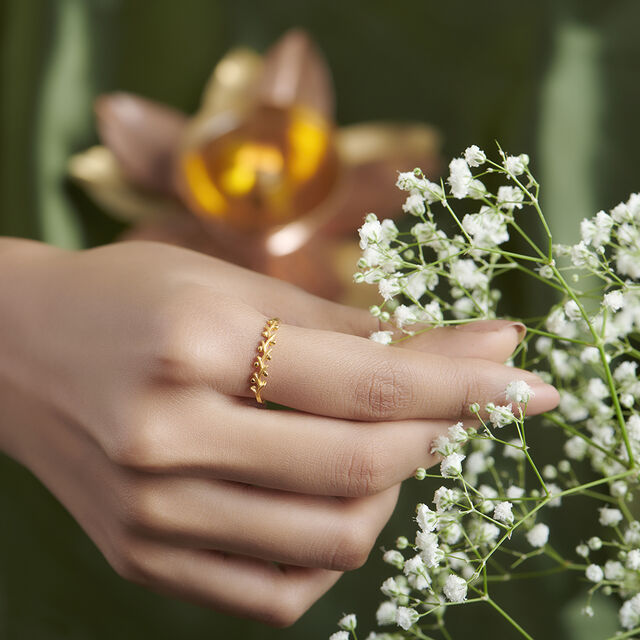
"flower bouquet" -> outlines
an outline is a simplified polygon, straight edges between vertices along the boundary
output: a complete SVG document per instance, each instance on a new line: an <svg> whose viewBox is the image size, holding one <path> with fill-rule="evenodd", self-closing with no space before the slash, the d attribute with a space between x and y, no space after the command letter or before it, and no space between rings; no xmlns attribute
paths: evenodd
<svg viewBox="0 0 640 640"><path fill-rule="evenodd" d="M432 452L442 456L439 470L416 469L415 478L434 483L416 509L414 530L384 551L383 559L395 572L380 587L385 598L376 613L380 630L369 634L369 640L452 638L445 621L471 602L489 606L511 626L510 637L533 637L494 597L492 585L529 578L549 579L561 572L572 572L585 594L583 615L593 617L592 598L598 593L617 599L619 630L614 638L640 637L640 515L634 507L640 469L640 383L637 377L640 318L640 194L581 222L579 242L573 245L556 245L539 201L540 187L530 170L528 155L508 155L499 148L496 162L475 145L451 161L447 182L432 183L420 170L398 174L397 186L408 194L403 209L415 221L402 232L393 221L369 214L359 231L362 254L354 280L377 286L382 300L370 312L382 322L392 322L397 330L379 330L370 338L386 345L432 328L496 316L502 280L520 278L549 288L550 306L538 316L525 320L529 331L513 355L512 363L531 370L560 390L560 406L541 419L562 437L560 447L536 449L554 462L541 464L530 445L531 420L526 417L531 388L516 378L505 388L504 404L470 405L473 426L459 422L432 443ZM565 555L555 548L551 512L582 496L591 530L574 530L573 552ZM355 615L344 616L331 640L357 639Z"/></svg>

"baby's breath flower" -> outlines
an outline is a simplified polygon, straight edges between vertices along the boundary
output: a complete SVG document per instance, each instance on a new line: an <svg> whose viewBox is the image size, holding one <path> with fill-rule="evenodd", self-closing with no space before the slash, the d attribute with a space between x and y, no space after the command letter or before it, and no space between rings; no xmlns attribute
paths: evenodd
<svg viewBox="0 0 640 640"><path fill-rule="evenodd" d="M417 555L405 562L403 572L408 579L410 584L414 589L423 590L430 586L431 580L426 570L424 562L421 555Z"/></svg>
<svg viewBox="0 0 640 640"><path fill-rule="evenodd" d="M564 311L566 315L570 320L574 321L582 319L582 314L578 305L574 300L570 300L565 303L564 307Z"/></svg>
<svg viewBox="0 0 640 640"><path fill-rule="evenodd" d="M424 200L421 195L417 193L413 193L408 196L405 202L402 207L403 211L412 215L416 216L420 216L424 214L426 210Z"/></svg>
<svg viewBox="0 0 640 640"><path fill-rule="evenodd" d="M436 534L419 531L416 535L415 545L421 552L421 557L428 568L436 568L444 558L444 551L438 546L438 538Z"/></svg>
<svg viewBox="0 0 640 640"><path fill-rule="evenodd" d="M399 549L405 549L409 546L409 542L407 538L404 536L399 536L396 540L396 548Z"/></svg>
<svg viewBox="0 0 640 640"><path fill-rule="evenodd" d="M587 542L588 545L590 549L596 551L602 548L602 541L599 537L595 536L592 536Z"/></svg>
<svg viewBox="0 0 640 640"><path fill-rule="evenodd" d="M383 557L383 561L386 563L396 567L397 569L402 570L404 563L404 557L399 551L395 550L389 550L384 553Z"/></svg>
<svg viewBox="0 0 640 640"><path fill-rule="evenodd" d="M388 597L396 597L404 595L404 591L398 584L394 578L387 578L381 586L381 592Z"/></svg>
<svg viewBox="0 0 640 640"><path fill-rule="evenodd" d="M607 580L614 581L618 581L624 579L624 567L620 562L612 560L608 560L604 566L604 575Z"/></svg>
<svg viewBox="0 0 640 640"><path fill-rule="evenodd" d="M353 631L357 626L357 618L355 614L347 614L343 618L339 620L338 625L341 629L348 631Z"/></svg>
<svg viewBox="0 0 640 640"><path fill-rule="evenodd" d="M485 521L478 523L473 532L472 538L475 543L479 545L487 545L493 543L497 539L500 534L500 528L489 522Z"/></svg>
<svg viewBox="0 0 640 640"><path fill-rule="evenodd" d="M505 406L497 406L490 402L486 407L486 411L488 412L491 424L496 428L501 428L513 422L515 418L512 412L512 404L510 403Z"/></svg>
<svg viewBox="0 0 640 640"><path fill-rule="evenodd" d="M624 497L627 493L629 488L626 482L622 480L612 482L610 489L611 495L619 498Z"/></svg>
<svg viewBox="0 0 640 640"><path fill-rule="evenodd" d="M419 190L422 185L422 180L419 176L415 170L410 172L399 172L398 177L396 182L396 186L401 190L408 191L412 191Z"/></svg>
<svg viewBox="0 0 640 640"><path fill-rule="evenodd" d="M437 511L440 512L446 511L455 506L457 499L456 493L452 489L442 486L435 491L433 501L436 506Z"/></svg>
<svg viewBox="0 0 640 640"><path fill-rule="evenodd" d="M552 267L548 265L542 265L538 270L540 276L546 279L550 279L554 277L554 273Z"/></svg>
<svg viewBox="0 0 640 640"><path fill-rule="evenodd" d="M468 439L468 434L461 421L455 424L449 427L448 432L448 436L451 441L460 444L465 443Z"/></svg>
<svg viewBox="0 0 640 640"><path fill-rule="evenodd" d="M586 578L592 582L596 583L601 582L604 578L604 574L603 570L599 565L595 564L590 564L585 571Z"/></svg>
<svg viewBox="0 0 640 640"><path fill-rule="evenodd" d="M438 518L437 513L433 512L429 507L424 504L419 504L417 507L417 513L416 520L421 529L426 532L432 532L436 527Z"/></svg>
<svg viewBox="0 0 640 640"><path fill-rule="evenodd" d="M332 634L329 638L329 640L349 640L350 636L349 632L342 630L344 631L339 631Z"/></svg>
<svg viewBox="0 0 640 640"><path fill-rule="evenodd" d="M608 485L611 499L621 501L619 510L606 499L598 514L604 540L596 536L576 546L578 557L598 559L599 564L587 562L586 576L603 595L620 594L626 599L619 612L621 626L629 631L640 625L640 522L624 508L638 490L634 465L640 460L640 385L635 337L640 331L640 192L607 212L601 211L582 221L575 244L543 246L531 256L549 256L521 265L560 292L551 309L537 321L510 363L534 371L543 381L558 386L561 402L548 418L567 434L562 460L535 469L544 482L542 488L530 472L534 447L525 455L524 407L534 394L524 380L514 380L505 391L504 405L486 404L488 428L466 430L460 422L433 440L431 451L441 456L440 475L453 479L453 488L442 486L433 495L434 510L423 504L417 505L414 556L406 560L400 550L414 548L405 537L398 538L395 549L384 552L384 560L401 573L380 587L389 600L380 606L376 615L379 625L396 623L401 629L392 634L371 634L369 640L400 638L422 617L466 599L468 584L477 579L482 558L501 547L511 552L513 522L524 523L526 541L534 549L543 549L549 540L549 526L532 520L544 516L542 508L560 507L563 490L579 494L589 466L601 480L598 491ZM418 323L440 327L454 321L496 317L500 294L494 287L495 277L522 263L520 257L501 248L516 227L515 214L526 207L540 212L537 181L530 173L528 156L501 152L501 168L493 163L485 170L503 182L493 194L471 169L486 163L486 154L474 144L450 162L447 187L454 198L447 198L441 185L429 181L420 170L398 174L397 186L405 192L404 212L417 217L408 234L400 234L394 222L369 213L358 232L362 254L354 280L375 285L386 303L369 309L382 323L391 320L405 334ZM439 202L454 217L454 232L450 236L435 207ZM370 338L385 345L393 341L392 331L377 331ZM513 422L513 440L498 436L498 429ZM453 213L454 199L469 198L466 209ZM516 462L495 468L497 452ZM473 402L471 413L481 418L479 403ZM429 474L421 467L414 475L423 479ZM591 283L605 283L598 295ZM592 617L593 609L587 604L582 613ZM340 635L352 630L349 625L341 625ZM622 509L632 520L626 524Z"/></svg>
<svg viewBox="0 0 640 640"><path fill-rule="evenodd" d="M452 195L456 198L459 199L465 198L469 193L469 189L472 179L472 175L468 165L464 158L454 158L449 165L450 174L447 180L450 186Z"/></svg>
<svg viewBox="0 0 640 640"><path fill-rule="evenodd" d="M402 288L397 278L393 277L381 279L378 285L379 292L383 299L387 301L392 299L396 295L401 292Z"/></svg>
<svg viewBox="0 0 640 640"><path fill-rule="evenodd" d="M415 609L401 606L397 609L396 616L396 621L397 625L406 631L410 629L419 619L420 617L418 613Z"/></svg>
<svg viewBox="0 0 640 640"><path fill-rule="evenodd" d="M453 452L441 461L440 470L442 477L456 477L460 475L462 471L462 462L466 456L456 452Z"/></svg>
<svg viewBox="0 0 640 640"><path fill-rule="evenodd" d="M467 584L465 580L454 574L449 574L445 580L443 591L446 597L452 602L461 602L467 599Z"/></svg>
<svg viewBox="0 0 640 640"><path fill-rule="evenodd" d="M625 564L626 568L635 571L640 571L640 549L633 549L628 552L626 557Z"/></svg>
<svg viewBox="0 0 640 640"><path fill-rule="evenodd" d="M535 395L530 386L523 380L509 382L505 391L506 399L511 402L525 404Z"/></svg>
<svg viewBox="0 0 640 640"><path fill-rule="evenodd" d="M498 188L497 199L497 206L511 213L515 209L523 209L524 193L518 187L506 186L502 186Z"/></svg>
<svg viewBox="0 0 640 640"><path fill-rule="evenodd" d="M510 500L518 500L525 495L525 491L523 488L516 486L512 485L507 488L506 495Z"/></svg>
<svg viewBox="0 0 640 640"><path fill-rule="evenodd" d="M409 325L417 323L417 317L413 309L404 305L399 305L394 312L394 321L397 326L401 328L408 324Z"/></svg>
<svg viewBox="0 0 640 640"><path fill-rule="evenodd" d="M486 154L476 145L472 145L466 148L464 156L468 166L472 167L476 167L482 165L486 160Z"/></svg>
<svg viewBox="0 0 640 640"><path fill-rule="evenodd" d="M611 312L616 312L623 308L624 304L624 298L623 293L619 290L614 290L604 295L603 300L603 306Z"/></svg>
<svg viewBox="0 0 640 640"><path fill-rule="evenodd" d="M588 447L587 442L582 438L578 436L574 436L564 443L564 450L566 455L570 458L576 460L582 460L586 454Z"/></svg>
<svg viewBox="0 0 640 640"><path fill-rule="evenodd" d="M599 211L593 218L582 220L580 228L581 232L582 240L586 243L598 248L609 242L611 232L614 222L612 218L603 211Z"/></svg>
<svg viewBox="0 0 640 640"><path fill-rule="evenodd" d="M376 618L378 625L382 626L396 623L397 610L398 608L394 602L390 601L386 601L381 603L376 612Z"/></svg>
<svg viewBox="0 0 640 640"><path fill-rule="evenodd" d="M565 474L570 472L571 470L571 465L569 461L564 459L558 462L558 471Z"/></svg>
<svg viewBox="0 0 640 640"><path fill-rule="evenodd" d="M599 509L600 514L599 519L600 524L604 526L615 526L620 523L623 519L623 515L619 509L606 507L603 507Z"/></svg>
<svg viewBox="0 0 640 640"><path fill-rule="evenodd" d="M370 336L370 340L382 344L387 345L391 343L393 335L393 331L379 331L377 332L373 332Z"/></svg>
<svg viewBox="0 0 640 640"><path fill-rule="evenodd" d="M514 518L512 511L513 506L511 502L507 501L503 501L496 504L493 515L493 518L506 524L513 524Z"/></svg>
<svg viewBox="0 0 640 640"><path fill-rule="evenodd" d="M622 627L629 630L632 629L640 624L640 593L639 593L623 603L619 611L619 619Z"/></svg>
<svg viewBox="0 0 640 640"><path fill-rule="evenodd" d="M506 171L515 176L517 176L523 173L528 165L529 161L529 157L525 154L521 154L520 156L507 156L503 164Z"/></svg>
<svg viewBox="0 0 640 640"><path fill-rule="evenodd" d="M522 443L519 439L516 438L509 440L507 445L505 445L503 455L507 458L511 458L517 460L523 459L525 456L522 446Z"/></svg>
<svg viewBox="0 0 640 640"><path fill-rule="evenodd" d="M530 545L536 548L541 548L547 543L549 536L549 527L545 524L539 523L535 525L527 532L526 537Z"/></svg>

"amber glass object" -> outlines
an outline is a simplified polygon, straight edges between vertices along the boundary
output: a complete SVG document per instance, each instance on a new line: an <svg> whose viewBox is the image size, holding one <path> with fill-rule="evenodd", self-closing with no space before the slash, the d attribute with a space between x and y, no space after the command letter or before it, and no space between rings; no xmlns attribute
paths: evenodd
<svg viewBox="0 0 640 640"><path fill-rule="evenodd" d="M289 222L312 210L322 202L335 183L337 172L337 164L332 124L318 112L304 105L296 105L286 108L261 104L247 119L192 148L184 151L181 160L184 195L197 213L206 218L222 221L240 230L253 231ZM228 118L221 114L220 129L229 124Z"/></svg>

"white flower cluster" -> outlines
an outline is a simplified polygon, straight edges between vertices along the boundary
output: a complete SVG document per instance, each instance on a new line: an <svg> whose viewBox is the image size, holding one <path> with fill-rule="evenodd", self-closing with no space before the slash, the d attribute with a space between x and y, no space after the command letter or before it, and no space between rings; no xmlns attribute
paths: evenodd
<svg viewBox="0 0 640 640"><path fill-rule="evenodd" d="M438 482L430 504L419 503L416 513L417 531L413 545L404 536L383 557L398 573L384 582L381 589L386 598L376 613L379 626L396 625L391 633L371 633L370 640L419 636L419 625L444 628L443 610L468 600L494 603L489 588L492 580L508 581L530 557L544 556L549 564L541 576L560 570L575 571L580 582L591 586L584 615L594 616L590 600L595 591L620 596L619 621L627 636L640 635L640 524L627 505L637 492L640 473L640 384L638 373L640 317L640 194L582 221L579 241L574 245L554 245L538 199L539 186L529 169L529 156L500 154L500 160L493 161L475 144L449 163L449 176L439 185L427 179L420 170L399 174L397 186L408 194L403 208L412 224L403 232L392 222L369 214L359 232L363 254L355 280L376 285L383 300L370 313L409 334L479 318L495 317L500 294L492 285L495 277L509 270L548 284L554 291L554 305L529 326L528 335L518 348L518 365L531 369L560 390L560 406L545 416L545 423L567 435L554 463L536 467L534 438L528 437L526 409L533 392L523 380L515 380L506 387L503 402L469 407L479 426L472 429L458 423L433 441L430 452L440 457L439 473L416 471L416 479ZM548 544L551 534L545 509L561 509L564 502L580 494L603 498L593 512L593 535L585 542L575 540L578 559L561 557ZM519 216L537 219L546 242L541 247L524 232ZM517 560L502 574L492 562L499 549ZM529 250L521 254L502 246L516 235ZM488 173L505 179L492 194L482 181ZM386 345L393 341L392 331L379 331L371 338ZM458 215L452 206L464 198L464 216Z"/></svg>

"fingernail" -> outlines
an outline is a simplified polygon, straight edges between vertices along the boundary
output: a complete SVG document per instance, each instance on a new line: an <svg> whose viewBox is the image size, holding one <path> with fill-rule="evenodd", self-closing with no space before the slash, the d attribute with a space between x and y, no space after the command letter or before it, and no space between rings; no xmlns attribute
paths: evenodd
<svg viewBox="0 0 640 640"><path fill-rule="evenodd" d="M533 412L547 411L557 406L559 399L559 394L556 388L552 385L542 382L531 385L531 388L534 395L530 401L529 406Z"/></svg>
<svg viewBox="0 0 640 640"><path fill-rule="evenodd" d="M526 334L526 326L519 322L501 319L494 319L490 320L485 320L475 321L465 324L455 326L458 331L477 332L482 332L487 333L511 329L515 330L518 335L518 342L522 341Z"/></svg>

